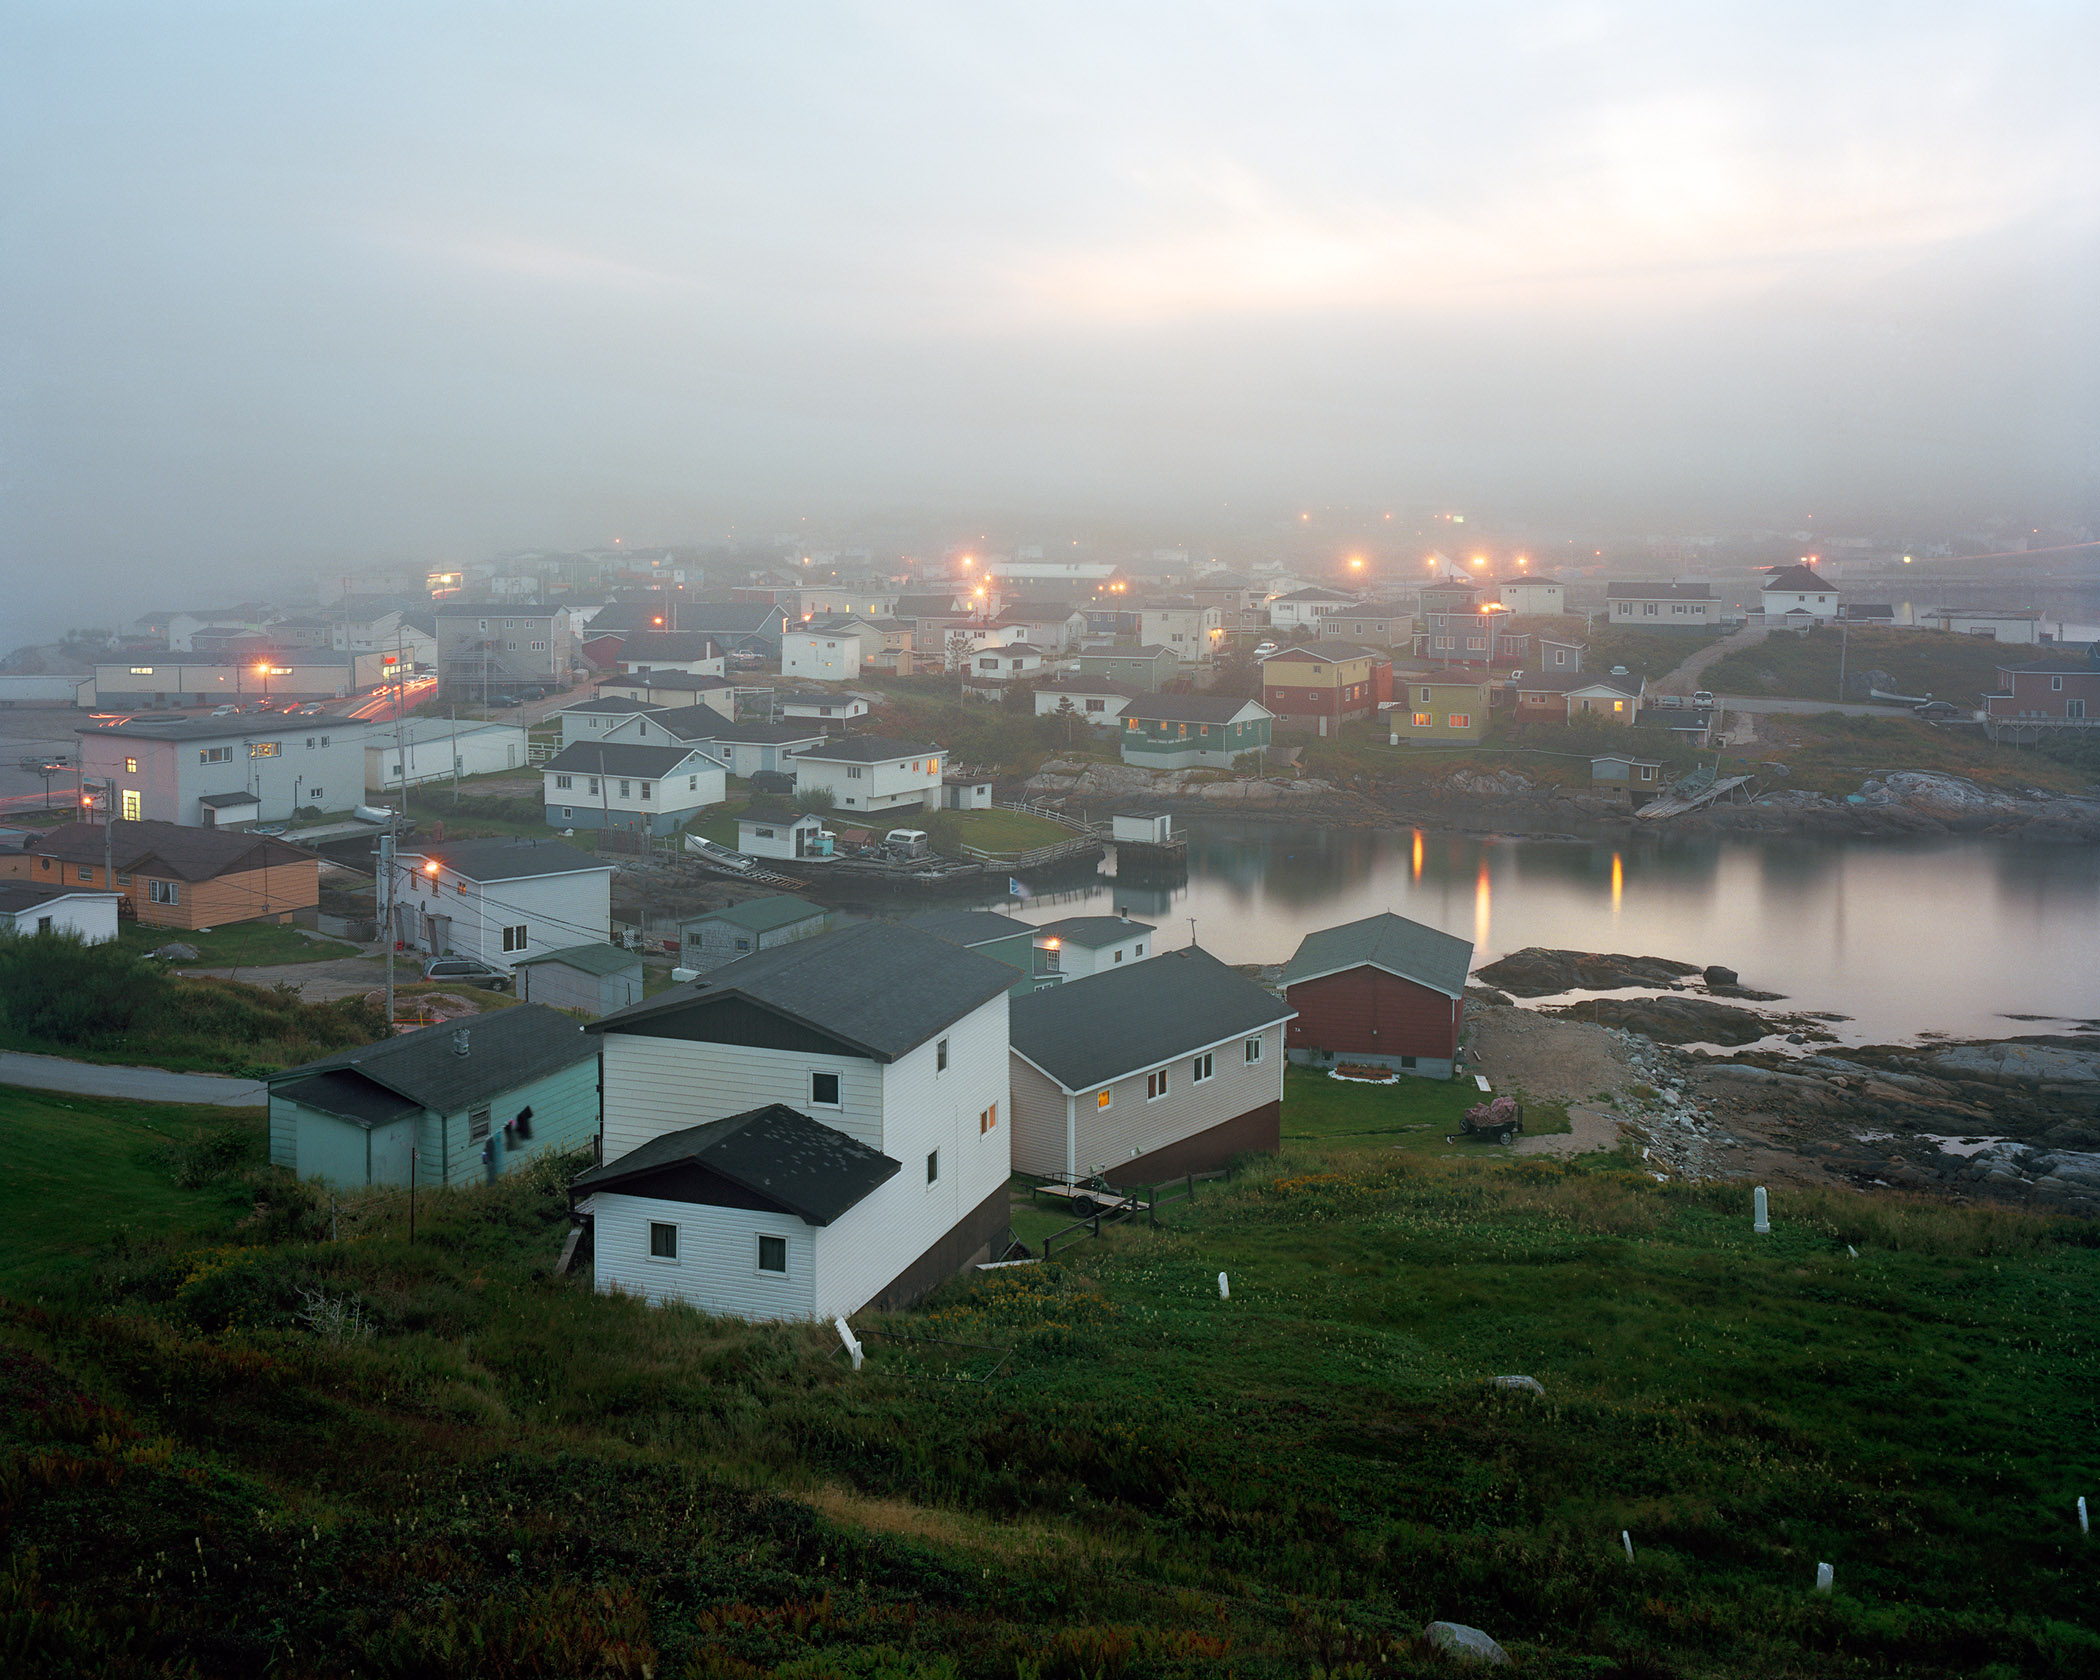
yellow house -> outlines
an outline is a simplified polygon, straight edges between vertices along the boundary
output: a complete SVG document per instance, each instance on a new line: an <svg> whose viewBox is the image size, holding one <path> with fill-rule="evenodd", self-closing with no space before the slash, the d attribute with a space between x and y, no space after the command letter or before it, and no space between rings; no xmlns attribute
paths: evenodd
<svg viewBox="0 0 2100 1680"><path fill-rule="evenodd" d="M1486 682L1464 682L1410 678L1405 685L1396 689L1396 703L1389 712L1391 743L1396 745L1405 740L1430 741L1477 741L1483 738L1488 722L1490 691Z"/></svg>
<svg viewBox="0 0 2100 1680"><path fill-rule="evenodd" d="M1637 721L1645 689L1645 678L1604 676L1588 679L1568 689L1566 697L1567 715L1571 722L1580 719L1629 724Z"/></svg>

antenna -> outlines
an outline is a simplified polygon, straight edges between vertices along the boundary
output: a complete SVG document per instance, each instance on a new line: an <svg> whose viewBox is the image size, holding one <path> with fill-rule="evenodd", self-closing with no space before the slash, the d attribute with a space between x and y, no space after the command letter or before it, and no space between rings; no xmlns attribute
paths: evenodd
<svg viewBox="0 0 2100 1680"><path fill-rule="evenodd" d="M1192 916L1187 918L1191 928L1191 947L1195 948L1197 944L1196 930L1197 924L1197 918Z"/></svg>

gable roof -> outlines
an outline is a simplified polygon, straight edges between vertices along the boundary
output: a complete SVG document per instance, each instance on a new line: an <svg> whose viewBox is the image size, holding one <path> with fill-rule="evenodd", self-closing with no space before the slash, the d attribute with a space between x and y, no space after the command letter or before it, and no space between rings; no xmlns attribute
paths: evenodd
<svg viewBox="0 0 2100 1680"><path fill-rule="evenodd" d="M146 715L76 726L76 735L112 736L176 742L306 733L326 729L365 731L365 722L333 714L293 715L287 711L234 713L223 717Z"/></svg>
<svg viewBox="0 0 2100 1680"><path fill-rule="evenodd" d="M1204 694L1167 694L1135 697L1125 709L1123 716L1141 721L1184 722L1223 724L1232 722L1240 712L1250 707L1265 717L1272 715L1256 701L1245 698Z"/></svg>
<svg viewBox="0 0 2100 1680"><path fill-rule="evenodd" d="M722 907L683 918L679 924L682 928L709 921L718 921L755 933L763 933L829 914L824 907L790 894L776 894Z"/></svg>
<svg viewBox="0 0 2100 1680"><path fill-rule="evenodd" d="M1710 586L1702 583L1669 583L1637 580L1606 583L1607 599L1703 601L1715 599Z"/></svg>
<svg viewBox="0 0 2100 1680"><path fill-rule="evenodd" d="M1623 677L1606 674L1581 673L1574 676L1567 691L1576 695L1594 689L1638 698L1645 695L1645 678L1634 676Z"/></svg>
<svg viewBox="0 0 2100 1680"><path fill-rule="evenodd" d="M1472 943L1385 911L1363 920L1307 934L1278 979L1284 987L1362 966L1370 966L1456 999L1462 994L1473 953Z"/></svg>
<svg viewBox="0 0 2100 1680"><path fill-rule="evenodd" d="M611 865L557 840L490 838L453 841L410 843L401 846L400 856L434 859L443 867L464 878L483 883L565 873L611 871Z"/></svg>
<svg viewBox="0 0 2100 1680"><path fill-rule="evenodd" d="M721 656L722 650L714 640L703 632L683 630L679 631L643 630L628 633L624 639L620 656L623 662L647 663L651 658L676 661L713 659Z"/></svg>
<svg viewBox="0 0 2100 1680"><path fill-rule="evenodd" d="M1036 693L1095 695L1129 699L1138 697L1140 692L1119 686L1110 678L1094 678L1079 674L1066 673L1048 678L1037 686Z"/></svg>
<svg viewBox="0 0 2100 1680"><path fill-rule="evenodd" d="M692 739L719 743L784 745L805 741L820 744L825 738L824 732L807 724L792 722L770 723L760 720L730 721L710 708L696 707L681 711L681 728L690 728Z"/></svg>
<svg viewBox="0 0 2100 1680"><path fill-rule="evenodd" d="M585 1171L570 1182L576 1190L609 1191L693 1165L704 1169L814 1226L829 1225L901 1170L901 1164L844 1133L777 1103L656 1137L613 1162Z"/></svg>
<svg viewBox="0 0 2100 1680"><path fill-rule="evenodd" d="M871 735L839 737L797 754L798 759L832 762L870 763L941 755L945 750L936 745L916 743L906 739Z"/></svg>
<svg viewBox="0 0 2100 1680"><path fill-rule="evenodd" d="M955 945L972 947L1024 935L1034 936L1034 927L1013 917L992 910L936 910L922 912L906 919L905 925L926 932Z"/></svg>
<svg viewBox="0 0 2100 1680"><path fill-rule="evenodd" d="M1127 938L1154 931L1154 926L1123 917L1111 916L1075 916L1037 925L1036 932L1082 948L1095 949L1112 946Z"/></svg>
<svg viewBox="0 0 2100 1680"><path fill-rule="evenodd" d="M723 768L693 745L658 746L627 742L579 740L567 746L540 767L545 772L580 773L657 779L671 774L693 758L704 759L708 767Z"/></svg>
<svg viewBox="0 0 2100 1680"><path fill-rule="evenodd" d="M580 713L615 715L631 715L637 713L657 714L667 709L662 707L630 697L600 695L592 699L561 708L557 714Z"/></svg>
<svg viewBox="0 0 2100 1680"><path fill-rule="evenodd" d="M640 954L606 943L585 943L569 947L514 959L513 967L522 967L544 963L556 963L591 975L610 976L641 967Z"/></svg>
<svg viewBox="0 0 2100 1680"><path fill-rule="evenodd" d="M1307 603L1330 602L1348 603L1355 598L1346 593L1322 586L1308 586L1276 598L1283 602L1296 602Z"/></svg>
<svg viewBox="0 0 2100 1680"><path fill-rule="evenodd" d="M1081 654L1082 661L1138 661L1155 662L1163 654L1178 658L1171 648L1163 644L1145 644L1136 649L1088 651Z"/></svg>
<svg viewBox="0 0 2100 1680"><path fill-rule="evenodd" d="M112 890L82 890L61 886L45 886L22 880L0 880L0 912L14 913L59 899L73 897L117 899L120 895Z"/></svg>
<svg viewBox="0 0 2100 1680"><path fill-rule="evenodd" d="M655 1025L726 999L741 999L765 1011L833 1038L876 1060L893 1061L1012 986L1012 967L959 948L926 932L897 924L868 922L754 953L693 981L589 1023L588 1030L650 1032Z"/></svg>
<svg viewBox="0 0 2100 1680"><path fill-rule="evenodd" d="M313 1089L315 1096L341 1096L356 1089L346 1081L353 1075L406 1102L444 1115L477 1105L598 1054L598 1046L572 1017L542 1005L526 1003L423 1029L345 1051L269 1076L271 1092L306 1100L294 1087L325 1073L338 1076ZM371 1095L362 1099L384 1118L399 1109ZM457 1054L455 1039L464 1034L469 1053Z"/></svg>
<svg viewBox="0 0 2100 1680"><path fill-rule="evenodd" d="M955 605L956 593L914 593L899 595L893 612L900 619L934 616L948 616L961 611Z"/></svg>
<svg viewBox="0 0 2100 1680"><path fill-rule="evenodd" d="M1788 567L1771 569L1760 587L1765 591L1814 592L1828 594L1838 593L1837 585L1805 564L1796 564Z"/></svg>
<svg viewBox="0 0 2100 1680"><path fill-rule="evenodd" d="M117 872L163 873L185 881L206 881L227 873L314 861L314 854L272 838L219 829L194 828L160 820L118 820L112 824L73 822L36 835L23 850L65 862L103 863L106 837L109 859Z"/></svg>
<svg viewBox="0 0 2100 1680"><path fill-rule="evenodd" d="M1010 1005L1010 1041L1012 1049L1068 1091L1084 1091L1162 1064L1199 1049L1288 1020L1296 1013L1286 1001L1197 947L1157 955L1148 961L1014 998Z"/></svg>
<svg viewBox="0 0 2100 1680"><path fill-rule="evenodd" d="M710 674L693 674L675 670L649 671L604 678L599 685L601 697L606 690L643 688L652 691L693 693L713 691L736 686L730 679Z"/></svg>

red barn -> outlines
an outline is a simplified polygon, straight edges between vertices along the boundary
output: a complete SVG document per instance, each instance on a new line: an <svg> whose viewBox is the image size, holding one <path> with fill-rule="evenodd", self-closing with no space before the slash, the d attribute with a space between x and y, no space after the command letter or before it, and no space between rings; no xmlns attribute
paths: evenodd
<svg viewBox="0 0 2100 1680"><path fill-rule="evenodd" d="M1287 1027L1286 1050L1293 1061L1352 1061L1387 1066L1428 1077L1451 1076L1462 1022L1462 994L1473 956L1473 944L1387 912L1364 920L1309 934L1280 977L1296 1017Z"/></svg>

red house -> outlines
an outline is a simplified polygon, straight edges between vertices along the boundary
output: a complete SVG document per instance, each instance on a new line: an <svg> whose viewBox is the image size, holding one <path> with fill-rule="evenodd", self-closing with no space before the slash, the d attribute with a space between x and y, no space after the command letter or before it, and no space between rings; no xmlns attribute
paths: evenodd
<svg viewBox="0 0 2100 1680"><path fill-rule="evenodd" d="M1294 1062L1350 1061L1386 1066L1427 1077L1449 1077L1453 1072L1462 1018L1462 994L1473 956L1473 944L1387 912L1374 917L1307 935L1279 978L1296 1016L1287 1027L1286 1051Z"/></svg>
<svg viewBox="0 0 2100 1680"><path fill-rule="evenodd" d="M2089 663L2083 666L2040 664L1998 667L1999 692L1983 695L1987 725L1995 739L2001 732L2028 739L2046 729L2077 728L2100 725L2100 664Z"/></svg>

